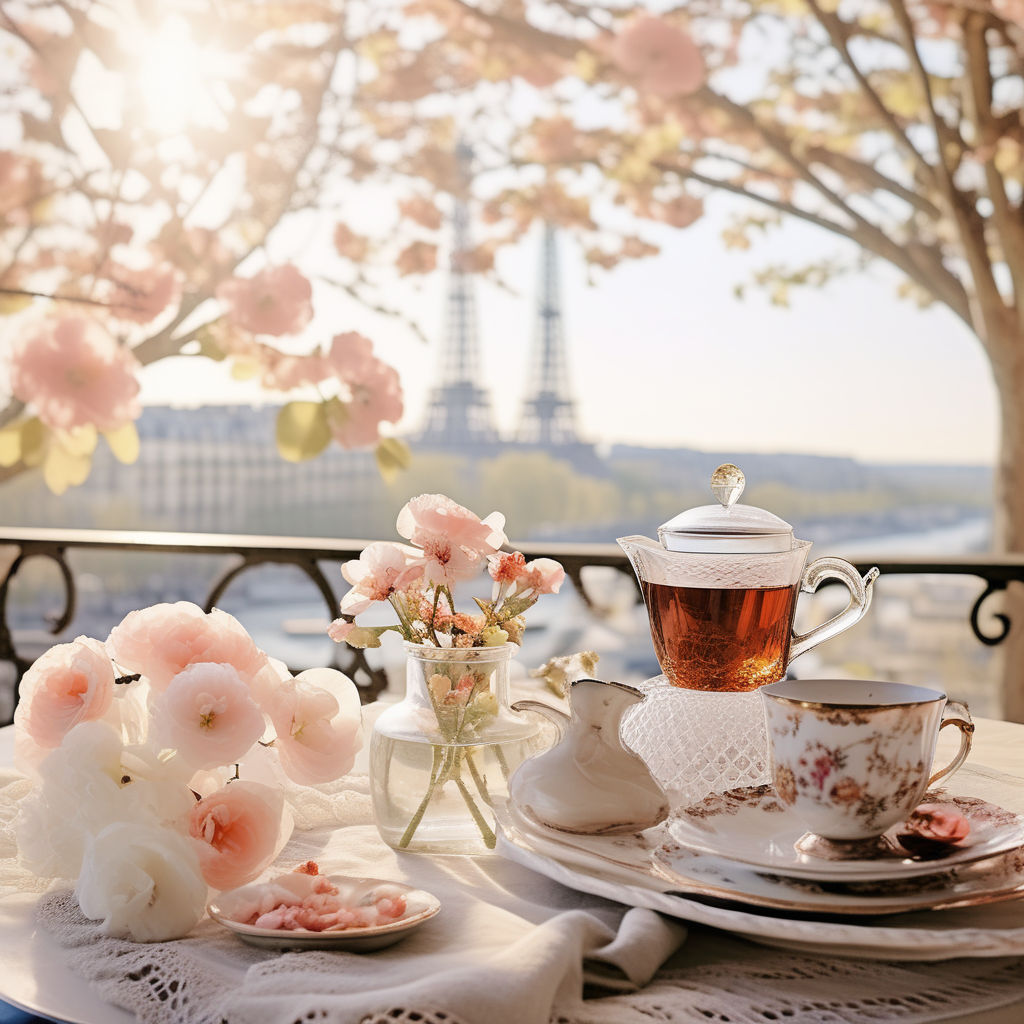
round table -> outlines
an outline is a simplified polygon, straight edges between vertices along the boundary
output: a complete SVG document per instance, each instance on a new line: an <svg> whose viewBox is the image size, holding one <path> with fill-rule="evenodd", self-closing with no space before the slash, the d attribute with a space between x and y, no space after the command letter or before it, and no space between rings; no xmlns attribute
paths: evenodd
<svg viewBox="0 0 1024 1024"><path fill-rule="evenodd" d="M129 1024L136 1017L104 1001L86 982L67 967L64 952L51 935L37 926L34 919L35 898L27 894L0 900L0 998L16 1007L51 1019L79 1024ZM1024 726L980 719L974 756L985 764L1024 780ZM690 938L673 959L681 959L687 966L718 963L744 956L757 957L758 947L722 932L693 925ZM980 1013L966 1006L961 1016L942 1016L943 1021L958 1021L964 1024L1018 1024L1024 1017L1024 995L1011 1005ZM12 762L13 728L0 729L0 766L9 768ZM864 995L837 991L836 998ZM1024 902L1021 903L1021 918L1024 925ZM0 1006L0 1022L4 1012Z"/></svg>

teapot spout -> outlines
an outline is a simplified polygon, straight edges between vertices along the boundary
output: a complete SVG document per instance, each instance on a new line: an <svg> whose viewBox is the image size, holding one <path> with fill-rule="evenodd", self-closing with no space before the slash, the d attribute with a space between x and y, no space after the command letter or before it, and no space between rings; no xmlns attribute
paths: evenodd
<svg viewBox="0 0 1024 1024"><path fill-rule="evenodd" d="M640 583L659 582L664 578L674 554L669 552L658 542L642 535L634 535L616 539L627 556Z"/></svg>

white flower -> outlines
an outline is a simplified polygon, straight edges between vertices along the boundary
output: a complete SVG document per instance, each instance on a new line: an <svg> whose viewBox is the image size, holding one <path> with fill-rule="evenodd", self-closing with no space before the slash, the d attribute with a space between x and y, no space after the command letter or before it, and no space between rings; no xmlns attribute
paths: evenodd
<svg viewBox="0 0 1024 1024"><path fill-rule="evenodd" d="M101 921L103 934L141 941L161 941L180 937L188 933L203 916L209 889L200 874L197 856L189 840L171 829L120 822L108 826L89 843L75 890L83 915Z"/></svg>
<svg viewBox="0 0 1024 1024"><path fill-rule="evenodd" d="M147 748L124 748L116 729L106 722L87 722L77 725L40 765L38 785L22 800L15 826L20 860L36 874L45 877L73 878L78 874L89 839L111 823L125 821L153 823L186 815L193 800L183 777L159 762Z"/></svg>

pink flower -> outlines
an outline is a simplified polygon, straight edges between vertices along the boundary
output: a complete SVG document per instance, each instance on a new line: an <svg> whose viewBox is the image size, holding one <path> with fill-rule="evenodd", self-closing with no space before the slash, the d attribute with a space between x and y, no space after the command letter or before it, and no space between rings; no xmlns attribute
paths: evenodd
<svg viewBox="0 0 1024 1024"><path fill-rule="evenodd" d="M812 779L819 790L823 791L825 781L837 765L835 759L830 753L827 752L816 757L813 762L810 773Z"/></svg>
<svg viewBox="0 0 1024 1024"><path fill-rule="evenodd" d="M282 841L283 796L281 792L263 784L239 780L200 800L191 810L188 817L188 831L194 842L203 878L213 889L224 890L243 885L252 880L270 864L279 851Z"/></svg>
<svg viewBox="0 0 1024 1024"><path fill-rule="evenodd" d="M335 780L349 771L362 744L360 700L356 685L341 673L331 669L310 669L278 687L268 701L267 709L277 733L274 745L278 752L282 768L289 778L301 785L313 785Z"/></svg>
<svg viewBox="0 0 1024 1024"><path fill-rule="evenodd" d="M402 216L430 230L438 230L442 223L442 213L433 202L425 198L416 196L399 202L399 209Z"/></svg>
<svg viewBox="0 0 1024 1024"><path fill-rule="evenodd" d="M924 803L916 807L907 820L900 828L898 835L899 843L912 854L925 856L941 852L950 846L965 839L970 831L970 823L966 816L955 806L947 804Z"/></svg>
<svg viewBox="0 0 1024 1024"><path fill-rule="evenodd" d="M230 664L195 663L176 675L154 702L152 720L155 733L162 746L176 750L186 764L199 770L237 763L261 736L265 727L263 715L253 698L250 689Z"/></svg>
<svg viewBox="0 0 1024 1024"><path fill-rule="evenodd" d="M424 575L429 583L451 586L459 580L472 578L479 571L481 556L495 553L507 539L503 531L505 517L496 511L483 520L445 495L427 494L411 499L400 512L397 521L398 533L423 550Z"/></svg>
<svg viewBox="0 0 1024 1024"><path fill-rule="evenodd" d="M107 646L114 660L125 670L144 674L155 691L164 691L175 676L190 665L203 662L232 665L246 685L255 688L257 700L262 700L262 688L276 679L266 655L258 649L240 623L230 615L216 609L208 614L191 602L162 603L129 613L108 637Z"/></svg>
<svg viewBox="0 0 1024 1024"><path fill-rule="evenodd" d="M362 262L366 258L369 246L366 238L355 234L344 224L340 223L336 226L333 238L335 248L339 255L356 263Z"/></svg>
<svg viewBox="0 0 1024 1024"><path fill-rule="evenodd" d="M511 552L488 556L488 570L491 577L496 583L514 583L526 575L528 571L524 557L521 552Z"/></svg>
<svg viewBox="0 0 1024 1024"><path fill-rule="evenodd" d="M1017 22L1024 25L1024 0L994 0L994 8L997 13L1008 21Z"/></svg>
<svg viewBox="0 0 1024 1024"><path fill-rule="evenodd" d="M285 391L320 382L331 373L322 355L316 353L305 355L292 355L279 352L267 346L262 346L259 352L259 358L264 362L262 381L264 387Z"/></svg>
<svg viewBox="0 0 1024 1024"><path fill-rule="evenodd" d="M29 220L28 208L42 192L42 181L39 165L34 161L9 151L0 151L0 215L10 223L22 224Z"/></svg>
<svg viewBox="0 0 1024 1024"><path fill-rule="evenodd" d="M27 671L21 683L20 700L13 717L17 729L40 747L50 749L58 747L67 733L78 723L103 718L111 707L114 695L114 669L102 643L86 637L80 637L72 642L54 646L37 659Z"/></svg>
<svg viewBox="0 0 1024 1024"><path fill-rule="evenodd" d="M437 246L423 241L414 241L400 252L396 260L396 266L400 275L404 276L429 273L436 269L437 263Z"/></svg>
<svg viewBox="0 0 1024 1024"><path fill-rule="evenodd" d="M341 406L332 406L329 416L332 435L344 448L355 448L370 445L380 438L380 422L396 423L402 416L404 409L401 384L396 370L373 355L371 341L356 333L350 332L335 336L326 360L340 380L349 388L350 400Z"/></svg>
<svg viewBox="0 0 1024 1024"><path fill-rule="evenodd" d="M11 388L16 397L33 406L42 421L54 429L69 430L91 424L100 430L113 430L139 417L141 409L138 399L139 385L135 376L139 366L131 352L117 343L96 321L76 312L48 317L35 331L11 342Z"/></svg>
<svg viewBox="0 0 1024 1024"><path fill-rule="evenodd" d="M357 628L355 623L339 618L332 621L329 625L327 631L328 635L334 642L339 643L344 642L351 632Z"/></svg>
<svg viewBox="0 0 1024 1024"><path fill-rule="evenodd" d="M534 590L539 594L557 593L565 577L564 569L557 561L547 558L539 558L526 565L526 577L524 581L525 585Z"/></svg>
<svg viewBox="0 0 1024 1024"><path fill-rule="evenodd" d="M342 599L340 609L343 614L358 615L374 602L387 600L395 591L400 590L423 575L423 565L410 563L408 550L400 545L384 542L375 542L368 545L361 554L359 559L346 562L341 570L343 576L353 587Z"/></svg>
<svg viewBox="0 0 1024 1024"><path fill-rule="evenodd" d="M612 43L611 56L623 71L637 80L637 87L642 91L666 98L694 93L705 82L706 68L701 52L688 34L661 18L642 15L628 20Z"/></svg>
<svg viewBox="0 0 1024 1024"><path fill-rule="evenodd" d="M110 300L111 314L120 319L142 324L150 323L173 302L177 303L181 293L180 273L173 267L165 265L139 270L120 267L110 274L115 288Z"/></svg>
<svg viewBox="0 0 1024 1024"><path fill-rule="evenodd" d="M228 316L231 323L255 334L281 335L298 333L308 324L312 316L312 288L309 281L290 263L279 267L265 269L249 279L234 277L222 283L217 290L217 297L228 306Z"/></svg>

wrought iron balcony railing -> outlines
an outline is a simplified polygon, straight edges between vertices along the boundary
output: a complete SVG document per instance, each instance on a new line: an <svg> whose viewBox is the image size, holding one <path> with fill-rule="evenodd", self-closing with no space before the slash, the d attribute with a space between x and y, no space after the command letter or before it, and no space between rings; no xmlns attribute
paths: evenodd
<svg viewBox="0 0 1024 1024"><path fill-rule="evenodd" d="M14 666L16 703L18 681L32 662L31 652L20 650L9 616L11 585L27 562L33 559L48 560L56 565L63 587L63 609L49 617L47 628L53 636L62 633L72 622L82 602L69 552L117 552L129 569L133 558L155 552L185 559L201 556L227 556L230 560L204 593L195 593L189 598L207 609L214 607L240 576L257 567L270 565L293 566L303 573L323 599L327 616L336 617L341 588L331 584L324 567L332 567L331 576L342 585L338 565L357 556L369 541L233 535L18 528L0 531L0 661ZM1024 556L970 556L945 558L917 557L853 560L862 572L876 564L884 576L925 574L974 577L980 581L981 590L966 615L979 643L996 646L1008 635L1012 623L1001 612L990 616L998 625L985 629L980 619L983 604L1013 581L1024 582ZM548 557L559 559L584 603L594 609L582 572L589 566L612 567L636 582L623 552L614 544L529 544L517 545L527 558ZM366 702L375 699L387 684L383 670L368 663L364 652L338 646L337 664L359 684Z"/></svg>

